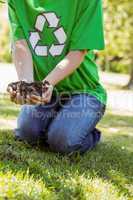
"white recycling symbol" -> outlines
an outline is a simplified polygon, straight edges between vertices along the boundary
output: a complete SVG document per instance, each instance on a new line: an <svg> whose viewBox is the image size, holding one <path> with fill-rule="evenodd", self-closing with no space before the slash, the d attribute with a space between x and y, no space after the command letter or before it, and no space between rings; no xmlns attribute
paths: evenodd
<svg viewBox="0 0 133 200"><path fill-rule="evenodd" d="M51 54L54 58L54 56L58 56L61 55L64 49L66 40L67 40L67 37L63 27L59 27L58 25L59 23L59 19L54 12L52 12L44 13L46 12L39 14L36 20L35 27L35 29L36 31L30 33L29 41L33 49L36 54L36 55L41 56L48 56L48 54ZM48 28L55 28L55 30L53 33L55 37L58 42L58 44L53 44L50 46L43 45L39 45L38 43L41 39L39 32L42 32L46 23L48 23Z"/></svg>

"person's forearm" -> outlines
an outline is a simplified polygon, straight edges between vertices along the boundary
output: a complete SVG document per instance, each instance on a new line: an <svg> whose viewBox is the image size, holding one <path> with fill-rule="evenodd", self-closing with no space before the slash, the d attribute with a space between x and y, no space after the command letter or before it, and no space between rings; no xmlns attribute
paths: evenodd
<svg viewBox="0 0 133 200"><path fill-rule="evenodd" d="M73 51L69 52L67 56L59 63L58 64L54 69L53 71L49 73L47 77L46 76L44 80L46 80L51 84L54 86L62 80L64 79L75 71L80 65L83 62L84 58L84 57L86 53L86 51Z"/></svg>
<svg viewBox="0 0 133 200"><path fill-rule="evenodd" d="M26 41L24 40L20 40L18 41L13 44L12 45L12 51L13 61L15 65L18 77L19 80L23 80L28 82L32 82L33 80L33 65L32 56Z"/></svg>

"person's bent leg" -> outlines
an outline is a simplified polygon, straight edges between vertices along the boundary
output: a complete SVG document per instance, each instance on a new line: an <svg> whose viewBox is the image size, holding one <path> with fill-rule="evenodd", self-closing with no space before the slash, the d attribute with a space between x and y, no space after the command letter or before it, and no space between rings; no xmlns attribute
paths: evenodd
<svg viewBox="0 0 133 200"><path fill-rule="evenodd" d="M70 153L76 151L80 151L80 153L83 153L90 149L92 149L97 144L100 139L100 132L95 128L97 124L102 117L104 113L105 109L105 106L93 96L86 94L81 94L77 95L73 95L71 99L64 106L59 112L57 116L52 122L49 127L48 134L48 142L52 151L63 153Z"/></svg>
<svg viewBox="0 0 133 200"><path fill-rule="evenodd" d="M52 120L55 114L55 112L57 105L56 100L52 100L51 103L45 106L39 105L26 105L22 106L21 111L18 117L17 123L17 127L14 132L15 132L15 137L18 139L26 141L29 143L33 144L37 144L40 140L45 140L46 138L46 130L49 124Z"/></svg>

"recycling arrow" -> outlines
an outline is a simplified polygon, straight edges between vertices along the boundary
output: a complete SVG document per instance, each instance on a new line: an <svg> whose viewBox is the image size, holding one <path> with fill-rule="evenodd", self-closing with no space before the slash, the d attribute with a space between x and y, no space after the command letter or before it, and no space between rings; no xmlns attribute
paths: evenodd
<svg viewBox="0 0 133 200"><path fill-rule="evenodd" d="M49 50L50 54L54 57L55 56L61 55L63 51L65 45L55 45L53 44L50 48Z"/></svg>
<svg viewBox="0 0 133 200"><path fill-rule="evenodd" d="M42 32L46 21L45 16L41 15L40 14L37 18L35 26L35 28L41 32Z"/></svg>
<svg viewBox="0 0 133 200"><path fill-rule="evenodd" d="M35 53L39 56L47 56L48 54L48 47L46 46L36 46L35 51Z"/></svg>
<svg viewBox="0 0 133 200"><path fill-rule="evenodd" d="M66 40L67 38L63 28L62 27L60 28L55 31L54 30L54 34L59 43L59 44L63 44Z"/></svg>
<svg viewBox="0 0 133 200"><path fill-rule="evenodd" d="M45 17L49 25L49 28L56 28L57 27L59 22L59 18L57 17L55 13L51 12L49 13L45 13L43 14Z"/></svg>
<svg viewBox="0 0 133 200"><path fill-rule="evenodd" d="M48 56L49 53L52 57L61 55L64 49L66 40L67 40L67 37L63 27L58 27L59 21L59 19L54 12L48 12L46 13L42 13L39 15L37 17L35 24L35 30L37 31L31 32L30 31L29 41L33 49L36 54L36 55L41 56ZM44 28L46 23L48 24L48 28L56 28L56 29L53 33L58 43L59 44L53 44L49 46L43 45L39 45L40 41L41 41L40 32L42 32Z"/></svg>
<svg viewBox="0 0 133 200"><path fill-rule="evenodd" d="M37 32L32 32L31 31L29 40L32 47L34 49L40 39L41 39L39 33Z"/></svg>

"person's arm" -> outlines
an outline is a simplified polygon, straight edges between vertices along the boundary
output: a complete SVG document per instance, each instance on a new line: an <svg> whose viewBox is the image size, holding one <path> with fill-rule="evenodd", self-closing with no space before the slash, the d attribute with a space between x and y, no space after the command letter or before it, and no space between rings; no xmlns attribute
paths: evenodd
<svg viewBox="0 0 133 200"><path fill-rule="evenodd" d="M15 4L13 0L8 0L8 12L10 28L10 33L12 48L12 52L13 60L15 65L19 80L24 80L29 81L27 82L33 81L33 68L32 57L28 46L25 37L25 35L17 14Z"/></svg>
<svg viewBox="0 0 133 200"><path fill-rule="evenodd" d="M27 82L33 82L33 62L31 53L26 41L27 40L19 40L15 42L12 45L12 52L13 62L14 62L18 77L19 81L22 81L23 80Z"/></svg>
<svg viewBox="0 0 133 200"><path fill-rule="evenodd" d="M20 80L24 80L28 82L34 81L33 80L33 68L32 57L26 41L25 38L25 37L21 24L17 15L15 6L13 0L8 0L8 12L10 28L10 34L12 46L12 50L11 48L12 53L13 61L15 65L19 81ZM9 88L11 89L7 91L10 93L11 100L14 102L18 103L22 104L20 103L24 100L20 97L20 95L15 92L12 91L12 88Z"/></svg>
<svg viewBox="0 0 133 200"><path fill-rule="evenodd" d="M42 98L38 97L34 95L33 94L30 98L29 96L29 101L35 104L47 103L50 102L52 95L54 86L74 72L80 65L82 63L87 52L86 50L78 51L78 50L76 51L70 51L66 57L60 62L57 65L47 76L48 77L45 77L43 81L47 80L50 84L49 89L44 93Z"/></svg>
<svg viewBox="0 0 133 200"><path fill-rule="evenodd" d="M80 65L83 62L84 58L84 57L86 53L86 51L80 51L76 50L78 51L70 51L66 57L59 63L57 65L53 70L52 72L48 74L48 76L43 80L46 80L51 84L54 86L62 80L64 79L74 72Z"/></svg>
<svg viewBox="0 0 133 200"><path fill-rule="evenodd" d="M32 82L33 82L33 65L32 56L26 41L24 39L22 40L18 40L14 42L13 41L12 48L12 52L13 62L14 62L17 73L18 79L19 81ZM25 102L25 100L23 96L22 97L18 91L14 91L11 87L7 89L10 94L10 99L15 103L20 104L24 104Z"/></svg>

